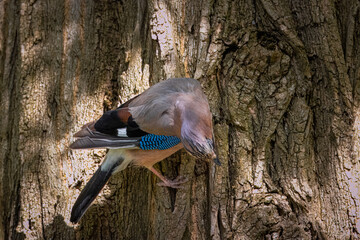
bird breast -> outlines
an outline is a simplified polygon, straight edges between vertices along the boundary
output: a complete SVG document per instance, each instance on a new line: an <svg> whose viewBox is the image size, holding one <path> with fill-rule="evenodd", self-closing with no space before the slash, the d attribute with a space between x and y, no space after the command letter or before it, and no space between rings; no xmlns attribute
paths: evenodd
<svg viewBox="0 0 360 240"><path fill-rule="evenodd" d="M173 147L168 149L162 150L150 150L134 149L128 150L128 154L131 159L132 157L132 163L137 166L143 166L148 168L168 157L179 150L183 148L183 146L181 142Z"/></svg>

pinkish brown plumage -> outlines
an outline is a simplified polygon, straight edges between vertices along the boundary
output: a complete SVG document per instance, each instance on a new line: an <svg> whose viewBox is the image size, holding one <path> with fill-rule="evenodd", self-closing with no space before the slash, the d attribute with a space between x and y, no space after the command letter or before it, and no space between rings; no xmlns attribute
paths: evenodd
<svg viewBox="0 0 360 240"><path fill-rule="evenodd" d="M71 217L71 222L78 222L107 181L111 175L126 168L130 164L146 167L164 181L158 185L179 188L185 181L183 177L176 180L169 180L155 170L153 165L184 147L193 156L207 160L213 159L215 163L220 164L215 154L212 124L212 117L207 99L202 90L199 82L193 79L179 78L181 79L168 79L153 86L122 105L118 109L106 112L99 120L85 125L75 136L77 139L70 147L74 149L108 148L109 150L104 161L82 191L73 207Z"/></svg>

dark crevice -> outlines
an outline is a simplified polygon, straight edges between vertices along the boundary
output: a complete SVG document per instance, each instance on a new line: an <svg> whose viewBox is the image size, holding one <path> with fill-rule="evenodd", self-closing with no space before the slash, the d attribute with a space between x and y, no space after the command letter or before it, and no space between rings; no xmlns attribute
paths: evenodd
<svg viewBox="0 0 360 240"><path fill-rule="evenodd" d="M176 179L179 175L180 177L180 160L176 161L171 161L171 164L172 164L167 172L168 172L167 175L171 176L169 177L164 175L164 172L160 170L160 172L164 177L172 179ZM171 212L174 212L176 204L176 198L178 189L169 187L167 187L167 188L169 195L170 200ZM181 158L181 156L179 153L177 154L174 155L178 158ZM169 164L170 162L161 162L160 165L165 164Z"/></svg>
<svg viewBox="0 0 360 240"><path fill-rule="evenodd" d="M271 164L267 164L269 177L270 177L273 181L276 173L276 167L275 152L275 148L276 140L271 137L269 143L270 152L271 156L269 157L270 163ZM274 134L275 136L276 134L276 129Z"/></svg>
<svg viewBox="0 0 360 240"><path fill-rule="evenodd" d="M211 206L213 194L214 182L212 176L211 177L212 172L210 169L210 167L212 163L208 163L210 164L207 164L207 172L206 176L207 176L206 186L207 192L206 190L207 195L206 197L207 201L206 202L207 216L205 220L205 225L208 240L209 239L211 238L210 232L211 234Z"/></svg>
<svg viewBox="0 0 360 240"><path fill-rule="evenodd" d="M37 178L39 190L40 206L41 212L40 210L41 223L43 239L45 240L47 239L46 237L45 230L44 217L43 198L43 194L41 185L40 176L40 171L37 171L36 176L37 174ZM40 167L40 164L39 165Z"/></svg>
<svg viewBox="0 0 360 240"><path fill-rule="evenodd" d="M229 158L228 165L228 170L229 174L228 177L229 185L231 186L233 186L237 183L233 182L236 180L231 177L233 176L237 176L236 172L236 168L232 166L234 161L233 156L233 146L235 145L232 134L234 132L233 127L230 123L229 126L228 138L229 148L229 155L228 160ZM234 196L235 194L235 190L234 188L230 188L230 196Z"/></svg>
<svg viewBox="0 0 360 240"><path fill-rule="evenodd" d="M21 232L22 233L18 233L16 230L16 227L20 217L19 215L21 208L20 199L20 195L21 187L19 179L17 185L15 188L15 195L12 195L10 199L15 199L14 204L14 215L13 220L14 221L10 222L11 216L8 216L8 219L7 224L9 224L9 228L7 228L5 229L5 239L10 239L9 234L9 232L6 232L7 231L11 230L12 233L11 234L13 239L17 239L21 240L26 238L25 234Z"/></svg>
<svg viewBox="0 0 360 240"><path fill-rule="evenodd" d="M278 43L279 42L275 35L274 35L271 33L263 31L258 31L257 34L257 40L260 44L260 45L269 50L275 50Z"/></svg>
<svg viewBox="0 0 360 240"><path fill-rule="evenodd" d="M288 202L291 209L293 213L296 213L294 214L298 215L303 212L307 212L306 206L304 205L298 204L294 199L293 201L292 197L286 194L285 195L287 198L287 202ZM282 192L284 192L283 189Z"/></svg>
<svg viewBox="0 0 360 240"><path fill-rule="evenodd" d="M185 228L184 234L183 232L182 240L186 240L191 239L191 236L188 226Z"/></svg>
<svg viewBox="0 0 360 240"><path fill-rule="evenodd" d="M176 198L177 189L176 189L169 187L168 188L169 194L171 206L171 212L174 212L175 208Z"/></svg>
<svg viewBox="0 0 360 240"><path fill-rule="evenodd" d="M219 229L220 240L221 239L225 239L224 234L225 232L226 234L226 230L222 223L221 216L221 210L220 205L219 203L218 210L217 221Z"/></svg>
<svg viewBox="0 0 360 240"><path fill-rule="evenodd" d="M9 197L1 199L2 203L1 204L4 211L2 214L3 219L4 235L5 239L10 239L10 235L14 239L25 239L25 234L16 232L16 227L19 221L20 206L20 192L21 188L19 176L22 171L22 167L20 163L20 159L16 150L19 140L18 128L19 116L17 111L11 111L11 109L19 109L20 101L18 94L19 82L18 76L20 46L19 27L19 19L18 14L20 4L18 0L5 5L5 10L7 22L4 23L4 31L8 30L4 35L3 44L4 42L3 56L2 56L4 64L2 67L2 72L6 68L5 62L8 45L5 43L9 42L9 38L13 40L12 45L9 50L10 54L9 59L9 66L10 68L7 75L3 72L3 81L8 88L9 95L7 108L9 111L6 133L3 135L6 139L8 146L4 155L3 170L3 177L1 180L3 184L2 195ZM8 29L11 25L13 30ZM10 199L11 201L5 200Z"/></svg>
<svg viewBox="0 0 360 240"><path fill-rule="evenodd" d="M38 186L39 190L40 209L41 225L43 238L44 240L48 239L46 237L44 219L44 210L45 212L43 201L43 191L41 183L41 178L40 178L42 170L41 172L41 170L43 166L41 152L43 152L44 151L43 146L46 146L44 145L44 141L46 138L47 132L45 131L43 131L41 137L41 142L38 156L37 157L38 161L36 173L37 181ZM44 124L41 124L41 126L44 126Z"/></svg>
<svg viewBox="0 0 360 240"><path fill-rule="evenodd" d="M224 63L225 63L229 62L225 60L228 55L236 52L239 48L237 44L235 43L227 44L226 45L224 41L223 43L225 47L226 47L222 54L222 58L220 62L221 62L221 68L224 69ZM227 68L231 69L233 67L231 66Z"/></svg>

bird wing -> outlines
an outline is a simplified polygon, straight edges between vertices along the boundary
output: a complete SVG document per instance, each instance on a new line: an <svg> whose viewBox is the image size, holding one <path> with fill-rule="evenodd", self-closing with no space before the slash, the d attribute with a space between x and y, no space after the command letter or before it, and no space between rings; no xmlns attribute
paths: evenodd
<svg viewBox="0 0 360 240"><path fill-rule="evenodd" d="M138 147L141 137L120 137L107 134L94 130L95 123L91 123L83 126L81 130L74 135L77 138L75 142L70 145L70 149L80 149L103 148L110 148L108 149L117 148L127 148Z"/></svg>
<svg viewBox="0 0 360 240"><path fill-rule="evenodd" d="M134 148L138 147L141 140L141 136L147 135L148 133L141 130L137 124L133 120L127 106L128 106L129 102L136 98L137 96L123 104L117 109L105 112L99 120L85 124L80 131L75 134L76 141L70 145L70 148L75 149L105 148Z"/></svg>
<svg viewBox="0 0 360 240"><path fill-rule="evenodd" d="M180 121L179 116L176 116L176 106L185 99L194 98L203 98L207 101L205 96L202 91L200 83L193 79L184 78L180 79L169 79L155 85L148 89L128 104L129 110L133 118L143 131L159 135L174 136L179 136L177 125ZM198 106L195 102L194 105Z"/></svg>
<svg viewBox="0 0 360 240"><path fill-rule="evenodd" d="M74 143L70 145L70 148L75 149L102 148L125 148L140 147L140 143L143 136L150 134L162 136L178 136L180 134L174 130L177 120L175 117L175 107L177 102L191 94L195 95L198 94L203 95L199 82L193 79L169 79L155 85L121 105L119 108L104 113L102 117L95 122L89 123L83 126L81 130L74 135L77 139ZM162 141L173 141L169 138L161 138L155 137L151 140Z"/></svg>

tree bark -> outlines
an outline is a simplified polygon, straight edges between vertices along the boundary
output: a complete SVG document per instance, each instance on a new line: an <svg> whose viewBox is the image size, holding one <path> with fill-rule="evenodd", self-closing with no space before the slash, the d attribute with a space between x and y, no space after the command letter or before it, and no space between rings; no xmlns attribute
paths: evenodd
<svg viewBox="0 0 360 240"><path fill-rule="evenodd" d="M2 107L0 122L0 239L360 239L360 38L359 0L336 1L322 0L307 1L257 0L177 1L157 0L147 1L1 0L0 5L0 103ZM176 190L156 186L158 179L146 169L130 167L112 178L77 226L69 222L71 208L84 185L95 171L105 155L105 150L71 151L68 147L73 140L73 134L85 123L99 118L103 112L114 108L157 82L171 77L193 77L200 81L210 101L218 151L222 164L221 168L196 160L182 151L155 166L170 179L182 174L191 180L182 189Z"/></svg>

